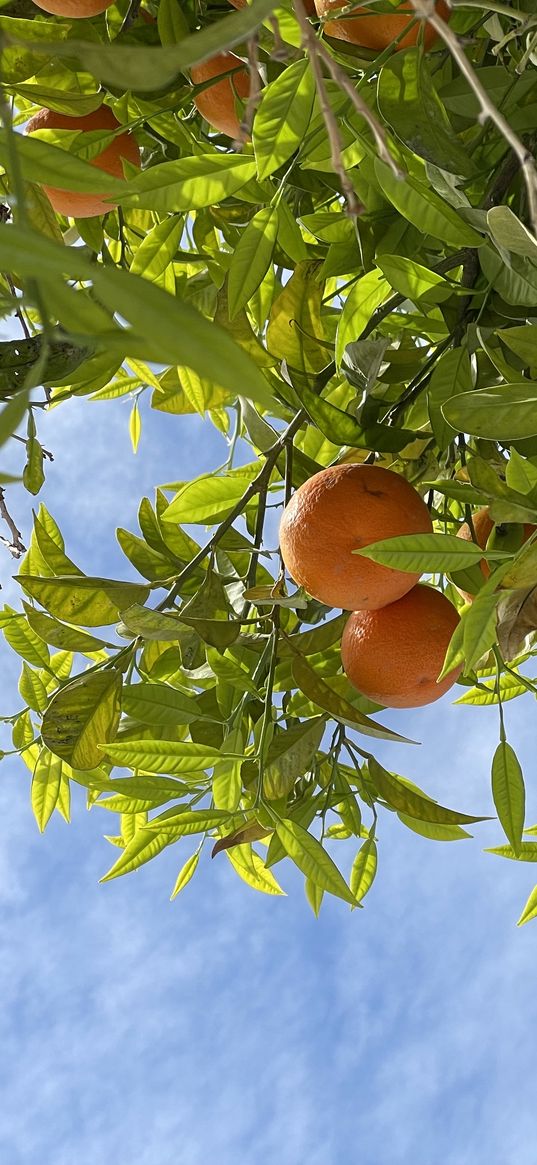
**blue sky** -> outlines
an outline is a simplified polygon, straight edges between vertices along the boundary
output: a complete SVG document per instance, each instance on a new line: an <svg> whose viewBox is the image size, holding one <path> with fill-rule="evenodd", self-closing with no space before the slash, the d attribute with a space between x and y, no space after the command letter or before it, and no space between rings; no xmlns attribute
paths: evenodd
<svg viewBox="0 0 537 1165"><path fill-rule="evenodd" d="M93 1165L116 1160L121 1165L334 1165L536 1165L534 1028L537 1017L535 982L537 922L517 931L514 924L535 879L531 865L504 862L481 851L501 839L496 825L476 827L474 840L442 845L412 835L388 813L380 820L380 873L363 910L350 913L343 903L326 900L316 922L305 901L300 877L280 866L287 898L265 898L240 883L224 856L203 864L195 880L172 905L167 899L189 842L171 848L136 874L100 887L97 881L116 855L101 836L110 826L102 811L87 812L80 796L69 827L56 815L40 838L29 807L29 777L25 767L12 758L1 763L0 906L0 1039L3 1052L0 1161L8 1165ZM94 404L81 400L62 406L40 422L40 437L56 456L41 497L65 531L68 554L89 571L134 577L115 545L114 526L134 527L139 497L159 482L189 476L224 460L224 441L197 418L170 418L144 412L144 433L137 458L129 451L127 401ZM410 776L445 804L476 813L490 812L489 768L498 733L495 711L451 707L449 695L428 709L384 715L399 730L422 741L421 749L386 745L376 750L383 763ZM524 765L529 788L528 823L537 822L531 697L507 705L509 736ZM3 711L17 705L17 658L2 645ZM8 499L27 536L31 501L21 491L9 489ZM11 563L4 551L0 563L4 601L15 600ZM355 848L336 842L332 851L347 873ZM7 456L13 465L21 452L14 445Z"/></svg>

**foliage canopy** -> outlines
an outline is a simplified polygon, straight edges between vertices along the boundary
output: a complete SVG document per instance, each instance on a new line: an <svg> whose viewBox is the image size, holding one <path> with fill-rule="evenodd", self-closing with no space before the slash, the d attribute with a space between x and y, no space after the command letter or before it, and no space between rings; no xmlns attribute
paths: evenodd
<svg viewBox="0 0 537 1165"><path fill-rule="evenodd" d="M426 0L406 5L411 20L429 16L437 41L425 51L422 22L415 47L370 50L323 36L322 23L306 14L301 0L259 0L231 14L225 2L149 0L121 0L90 21L50 17L27 0L0 3L1 163L0 310L24 335L0 344L0 442L23 435L21 476L31 496L40 494L46 458L39 440L39 409L67 408L73 396L100 401L130 394L132 446L140 441L140 397L171 418L198 412L230 440L228 461L215 473L160 486L139 504L139 532L118 529L119 545L142 581L86 577L68 555L57 523L41 504L26 551L9 513L9 480L1 476L0 509L19 568L22 604L0 612L2 634L22 660L20 692L24 708L10 718L14 747L32 771L31 802L41 831L55 809L68 818L70 782L86 787L89 801L117 815L117 857L105 878L131 872L183 837L193 841L173 895L190 881L203 850L223 851L240 877L254 889L279 895L276 866L287 856L303 871L308 900L316 913L326 892L356 907L374 879L382 812L395 811L403 825L433 840L458 840L479 817L442 807L407 779L385 770L371 751L375 740L404 739L388 728L342 674L339 647L345 620L298 590L291 594L265 528L268 502L281 503L313 473L333 462L375 461L404 475L426 497L436 531L371 547L375 561L427 573L463 611L446 659L446 670L464 660L461 703L499 706L499 743L492 761L492 794L506 841L492 852L515 860L536 861L537 845L525 837L524 784L519 762L504 733L503 702L537 689L528 674L537 615L537 537L486 551L492 572L486 583L479 569L480 549L453 535L484 504L497 524L537 524L537 178L533 158L537 136L537 15L499 2L466 0L443 23ZM242 125L237 143L211 129L195 107L190 67L230 48L249 66L250 96L236 107ZM91 162L115 133L54 130L26 137L18 131L41 106L80 118L105 101L142 148L142 169L126 164L123 179L104 174ZM64 220L53 212L42 186L104 194L113 209L101 218ZM353 837L358 848L348 880L324 843ZM382 16L394 11L390 0L372 0L367 9ZM535 890L520 921L537 914ZM464 607L457 586L479 593Z"/></svg>

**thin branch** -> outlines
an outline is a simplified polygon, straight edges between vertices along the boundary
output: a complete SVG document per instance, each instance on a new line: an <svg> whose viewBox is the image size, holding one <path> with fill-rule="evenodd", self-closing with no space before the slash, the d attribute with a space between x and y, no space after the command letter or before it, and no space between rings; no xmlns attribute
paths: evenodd
<svg viewBox="0 0 537 1165"><path fill-rule="evenodd" d="M476 97L480 106L479 123L484 124L489 118L510 146L517 158L524 177L527 190L530 221L533 230L537 232L537 169L532 154L513 130L505 117L492 102L467 57L457 37L450 27L436 13L433 0L411 0L416 13L430 25L444 42Z"/></svg>
<svg viewBox="0 0 537 1165"><path fill-rule="evenodd" d="M185 582L197 568L214 549L225 533L242 513L249 501L268 486L270 476L279 456L288 442L292 439L304 422L308 419L306 414L303 410L299 410L284 432L270 449L263 453L265 462L256 477L247 487L244 493L231 512L220 524L207 542L184 568L175 581L170 591L156 608L159 612L170 606L179 594Z"/></svg>
<svg viewBox="0 0 537 1165"><path fill-rule="evenodd" d="M18 559L26 552L26 548L22 540L22 536L8 510L5 500L5 493L4 489L0 487L0 516L7 525L11 535L11 539L0 536L0 541L6 546L13 557Z"/></svg>
<svg viewBox="0 0 537 1165"><path fill-rule="evenodd" d="M497 0L450 0L452 9L471 7L494 12L515 20L523 24L535 22L535 16L527 12L514 8L509 7Z"/></svg>
<svg viewBox="0 0 537 1165"><path fill-rule="evenodd" d="M389 151L385 132L380 122L357 90L344 70L333 58L325 45L317 40L317 50L320 57L325 63L338 87L348 96L356 111L365 120L373 135L378 155L389 166L396 177L401 179L404 175Z"/></svg>
<svg viewBox="0 0 537 1165"><path fill-rule="evenodd" d="M269 18L274 40L274 47L271 53L271 58L276 61L280 61L285 62L289 57L289 48L282 39L278 19L273 13Z"/></svg>
<svg viewBox="0 0 537 1165"><path fill-rule="evenodd" d="M27 339L31 339L31 334L24 316L20 307L15 307L15 314L18 319L24 335ZM6 274L6 279L8 283L12 297L17 301L17 294L14 282L9 274Z"/></svg>
<svg viewBox="0 0 537 1165"><path fill-rule="evenodd" d="M321 66L322 53L320 43L308 19L302 0L294 0L295 13L301 30L303 46L309 57L320 106L330 145L332 166L339 180L346 203L349 216L357 217L363 209L357 198L356 192L342 161L343 146L336 117L330 105Z"/></svg>
<svg viewBox="0 0 537 1165"><path fill-rule="evenodd" d="M141 5L141 0L131 0L129 8L122 25L121 32L127 31L134 23L138 16Z"/></svg>

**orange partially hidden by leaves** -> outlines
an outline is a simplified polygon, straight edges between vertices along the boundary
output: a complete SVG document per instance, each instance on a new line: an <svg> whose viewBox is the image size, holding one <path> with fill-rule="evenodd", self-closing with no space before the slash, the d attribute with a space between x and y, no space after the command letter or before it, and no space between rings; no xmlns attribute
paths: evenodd
<svg viewBox="0 0 537 1165"><path fill-rule="evenodd" d="M248 98L250 87L249 74L242 61L233 53L223 52L191 68L192 81L198 85L216 78L236 67L241 66L238 71L215 82L195 96L194 103L199 112L213 128L233 139L238 139L240 126L235 107L235 92L243 101Z"/></svg>
<svg viewBox="0 0 537 1165"><path fill-rule="evenodd" d="M43 10L49 13L74 19L93 17L103 12L114 3L114 0L34 0L34 3Z"/></svg>
<svg viewBox="0 0 537 1165"><path fill-rule="evenodd" d="M309 478L293 495L283 514L280 527L280 547L285 564L291 576L315 598L327 605L350 610L377 609L398 599L414 586L420 575L386 567L351 553L376 541L405 534L431 533L432 525L427 507L413 486L395 472L373 465L350 464L330 467Z"/></svg>
<svg viewBox="0 0 537 1165"><path fill-rule="evenodd" d="M405 12L392 14L357 6L350 15L325 23L323 27L326 35L379 52L386 48L410 23L415 15L410 0L402 0L401 7ZM346 6L343 0L314 0L318 17L323 18L333 10L341 10ZM417 44L421 23L417 20L411 29L398 42L397 49L403 49ZM427 49L434 43L437 34L431 26L427 25L424 32L424 44ZM446 22L449 17L449 9L444 0L438 0L435 12Z"/></svg>
<svg viewBox="0 0 537 1165"><path fill-rule="evenodd" d="M529 524L519 525L514 523L496 524L495 542L495 549L502 549L502 542L505 549L515 551L534 533L536 526ZM483 507L472 515L476 543L484 550L495 527L495 525L490 516L488 507ZM468 523L464 523L457 532L457 536L467 541L474 541L470 527ZM489 577L491 572L490 566L486 559L482 559L479 564L485 580ZM475 596L457 588L466 601L471 602Z"/></svg>
<svg viewBox="0 0 537 1165"><path fill-rule="evenodd" d="M341 653L344 669L350 681L364 695L382 706L402 708L422 706L435 701L453 685L462 669L459 665L437 684L451 637L459 622L459 614L444 594L420 583L397 601L377 611L357 611L350 616L342 636Z"/></svg>
<svg viewBox="0 0 537 1165"><path fill-rule="evenodd" d="M102 105L99 109L85 116L73 117L45 109L36 114L28 123L26 132L31 133L38 130L51 129L64 129L87 132L99 130L113 131L121 126L108 106ZM91 192L86 193L69 191L45 185L44 189L56 213L79 218L91 217L104 214L111 210L116 204L107 200L107 195ZM91 165L118 178L123 178L122 158L136 165L140 166L140 153L136 140L126 131L114 138L98 155L91 159Z"/></svg>

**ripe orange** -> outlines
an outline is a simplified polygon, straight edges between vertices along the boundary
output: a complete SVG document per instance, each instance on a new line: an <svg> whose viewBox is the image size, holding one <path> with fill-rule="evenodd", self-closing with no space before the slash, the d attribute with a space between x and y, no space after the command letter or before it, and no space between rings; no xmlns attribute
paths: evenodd
<svg viewBox="0 0 537 1165"><path fill-rule="evenodd" d="M48 13L67 17L72 19L87 18L100 14L113 4L115 0L34 0L35 4Z"/></svg>
<svg viewBox="0 0 537 1165"><path fill-rule="evenodd" d="M419 584L397 601L380 610L355 612L349 618L342 637L341 652L344 670L352 684L364 695L375 702L387 707L418 707L435 701L451 687L463 668L459 665L440 682L435 682L442 668L449 641L460 619L456 609L443 594L424 584Z"/></svg>
<svg viewBox="0 0 537 1165"><path fill-rule="evenodd" d="M213 128L233 139L238 138L240 125L235 108L235 91L241 99L246 100L249 94L250 86L249 74L242 61L232 52L223 52L191 68L192 81L197 85L218 77L235 67L242 66L239 71L222 79L207 87L194 98L194 104L205 119Z"/></svg>
<svg viewBox="0 0 537 1165"><path fill-rule="evenodd" d="M352 15L325 23L324 31L328 36L380 52L388 46L407 26L412 20L414 13L410 0L402 0L403 13L388 14L360 7L355 8ZM314 0L318 16L322 18L335 8L341 10L344 6L343 0ZM407 34L398 43L399 50L417 43L421 23L417 21ZM437 0L436 13L447 22L450 10L444 0ZM428 25L424 33L424 44L427 49L433 44L436 37L436 31Z"/></svg>
<svg viewBox="0 0 537 1165"><path fill-rule="evenodd" d="M345 464L327 468L306 481L293 495L282 516L280 527L280 547L285 564L292 577L314 597L327 605L351 610L378 609L400 598L415 585L420 575L381 566L367 559L353 555L352 551L379 540L405 534L432 532L432 524L427 507L413 486L395 472L373 465Z"/></svg>
<svg viewBox="0 0 537 1165"><path fill-rule="evenodd" d="M102 105L99 109L87 115L79 117L72 117L43 108L28 123L26 131L28 133L43 129L61 129L80 130L87 132L101 129L110 131L118 128L120 124L108 106ZM117 204L106 201L106 194L74 192L44 185L44 189L56 213L81 218L105 214ZM91 161L92 165L119 178L123 177L122 158L140 166L140 152L135 140L129 133L125 132L116 137L95 157Z"/></svg>
<svg viewBox="0 0 537 1165"><path fill-rule="evenodd" d="M477 543L481 548L485 548L495 525L490 516L488 507L483 507L472 515L472 519ZM504 532L507 540L513 531L513 524L497 525L497 534L498 548L501 548L501 537ZM464 523L457 532L457 536L468 541L473 541L472 534L468 523ZM524 523L521 542L526 542L536 528L534 525ZM486 580L490 575L491 569L486 559L482 559L480 563L481 571ZM457 588L466 601L471 602L475 596ZM506 549L508 548L506 540Z"/></svg>

